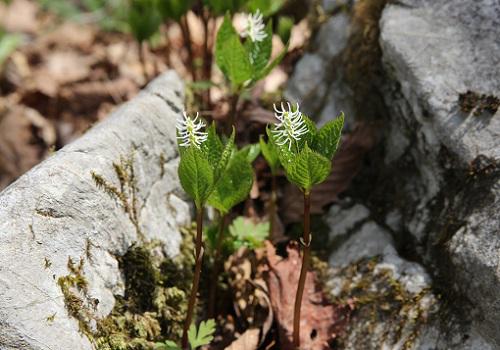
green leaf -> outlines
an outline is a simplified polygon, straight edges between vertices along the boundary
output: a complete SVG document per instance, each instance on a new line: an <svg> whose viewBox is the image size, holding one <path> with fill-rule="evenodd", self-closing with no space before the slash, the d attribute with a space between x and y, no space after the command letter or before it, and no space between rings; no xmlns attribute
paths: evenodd
<svg viewBox="0 0 500 350"><path fill-rule="evenodd" d="M328 122L320 129L315 138L313 146L313 149L317 152L321 154L328 159L332 159L334 155L338 148L340 142L342 129L344 124L344 116L343 112L336 118Z"/></svg>
<svg viewBox="0 0 500 350"><path fill-rule="evenodd" d="M260 144L258 143L254 143L256 144L250 144L245 146L239 151L237 152L244 152L248 151L247 156L247 161L250 163L252 163L259 155L261 151Z"/></svg>
<svg viewBox="0 0 500 350"><path fill-rule="evenodd" d="M172 19L178 22L183 15L189 10L194 3L194 0L158 0L158 8L161 14L164 19Z"/></svg>
<svg viewBox="0 0 500 350"><path fill-rule="evenodd" d="M142 42L149 39L158 29L161 22L161 18L157 9L156 0L130 0L128 11L128 22L131 31L138 42Z"/></svg>
<svg viewBox="0 0 500 350"><path fill-rule="evenodd" d="M207 139L202 145L202 151L206 154L210 164L217 164L221 158L224 149L224 145L221 140L217 133L214 121L208 129L207 127Z"/></svg>
<svg viewBox="0 0 500 350"><path fill-rule="evenodd" d="M230 137L223 148L219 159L215 167L215 180L218 181L218 180L224 171L227 167L231 156L232 155L235 148L235 131L234 126L231 134Z"/></svg>
<svg viewBox="0 0 500 350"><path fill-rule="evenodd" d="M220 15L224 14L229 11L229 12L234 13L238 11L245 3L248 0L204 0L205 5L207 5L216 15Z"/></svg>
<svg viewBox="0 0 500 350"><path fill-rule="evenodd" d="M303 149L306 143L309 145L313 145L316 138L317 132L317 128L314 122L307 116L303 114L302 113L302 117L305 124L308 130L308 132L302 136L299 142L298 141L299 146L299 150Z"/></svg>
<svg viewBox="0 0 500 350"><path fill-rule="evenodd" d="M2 66L4 62L16 48L20 45L22 41L20 36L16 34L12 34L4 33L0 32L0 67Z"/></svg>
<svg viewBox="0 0 500 350"><path fill-rule="evenodd" d="M224 214L228 213L235 205L246 199L252 187L253 181L253 170L248 158L249 148L248 150L235 152L232 158L230 159L229 164L221 176L209 198L208 203L220 211Z"/></svg>
<svg viewBox="0 0 500 350"><path fill-rule="evenodd" d="M289 166L285 168L287 178L305 192L309 192L313 186L322 182L327 178L331 170L331 160L311 150L307 144L306 144L303 149L293 160Z"/></svg>
<svg viewBox="0 0 500 350"><path fill-rule="evenodd" d="M251 249L254 249L262 246L264 241L267 239L269 232L269 222L259 223L255 223L250 219L240 216L239 215L232 223L229 227L229 231L232 238L233 236L233 249L236 250L243 246L245 246Z"/></svg>
<svg viewBox="0 0 500 350"><path fill-rule="evenodd" d="M268 17L274 14L282 7L286 0L250 0L247 5L247 8L249 12L255 12L258 10L266 17Z"/></svg>
<svg viewBox="0 0 500 350"><path fill-rule="evenodd" d="M288 51L289 43L287 43L285 47L279 55L267 66L258 74L253 78L254 82L255 82L267 76L282 60L285 56Z"/></svg>
<svg viewBox="0 0 500 350"><path fill-rule="evenodd" d="M281 39L283 43L287 43L289 41L291 34L292 29L294 25L294 20L292 17L284 16L280 16L278 20L277 33Z"/></svg>
<svg viewBox="0 0 500 350"><path fill-rule="evenodd" d="M155 343L155 345L154 349L157 350L181 350L181 349L175 342L168 340L167 340L163 343L158 343L160 342Z"/></svg>
<svg viewBox="0 0 500 350"><path fill-rule="evenodd" d="M254 77L258 76L258 72L259 73L264 70L269 61L271 55L272 49L272 39L273 35L272 28L272 21L269 21L265 29L267 36L261 41L256 41L254 42L248 38L245 42L245 47L249 54L250 60L253 70Z"/></svg>
<svg viewBox="0 0 500 350"><path fill-rule="evenodd" d="M291 150L289 150L287 145L281 146L277 145L275 136L272 132L275 126L271 126L266 128L266 132L267 132L269 143L273 149L275 149L279 159L279 162L286 172L287 169L296 157L296 153ZM296 146L292 148L297 151Z"/></svg>
<svg viewBox="0 0 500 350"><path fill-rule="evenodd" d="M197 332L196 327L193 323L190 327L188 331L188 339L191 346L193 350L200 346L207 345L213 340L213 334L215 331L215 322L213 319L209 319L209 320L201 322Z"/></svg>
<svg viewBox="0 0 500 350"><path fill-rule="evenodd" d="M217 65L234 86L239 87L252 78L252 67L250 61L249 54L241 42L238 34L232 24L230 14L226 14L224 21L217 34L215 49L215 57Z"/></svg>
<svg viewBox="0 0 500 350"><path fill-rule="evenodd" d="M266 143L264 139L263 135L261 135L259 140L260 146L261 151L269 166L273 175L275 175L278 170L280 163L277 149L276 149L274 144L271 142Z"/></svg>
<svg viewBox="0 0 500 350"><path fill-rule="evenodd" d="M178 173L182 187L188 195L192 197L197 208L201 208L205 203L213 189L214 183L214 175L211 165L203 152L195 147L191 146L181 153L181 157L178 170Z"/></svg>

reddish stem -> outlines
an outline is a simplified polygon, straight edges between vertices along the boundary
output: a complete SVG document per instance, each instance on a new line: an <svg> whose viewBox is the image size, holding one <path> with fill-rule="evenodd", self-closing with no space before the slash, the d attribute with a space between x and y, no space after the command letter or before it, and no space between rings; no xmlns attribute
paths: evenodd
<svg viewBox="0 0 500 350"><path fill-rule="evenodd" d="M300 325L301 307L307 272L309 266L310 254L310 244L311 240L310 229L310 196L309 192L304 192L304 222L303 243L304 247L303 251L302 264L296 296L295 303L294 312L293 335L293 342L296 349L300 348Z"/></svg>
<svg viewBox="0 0 500 350"><path fill-rule="evenodd" d="M187 314L183 329L182 340L182 349L189 350L188 341L188 331L192 321L196 303L198 289L200 278L202 263L203 253L204 251L202 243L202 235L203 213L203 208L197 208L197 233L195 243L195 268L193 280L193 283L189 300Z"/></svg>

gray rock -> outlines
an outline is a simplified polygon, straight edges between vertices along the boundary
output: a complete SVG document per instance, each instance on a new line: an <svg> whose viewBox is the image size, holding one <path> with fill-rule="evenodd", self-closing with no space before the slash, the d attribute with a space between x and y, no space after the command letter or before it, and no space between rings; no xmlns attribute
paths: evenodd
<svg viewBox="0 0 500 350"><path fill-rule="evenodd" d="M398 164L411 164L413 171L397 181L403 195L400 199L403 227L418 243L417 248L426 264L438 267L439 273L449 278L452 287L467 298L475 312L469 312L476 333L494 348L500 348L500 305L499 301L500 279L500 198L498 162L500 158L500 110L493 115L487 112L477 115L460 111L459 94L469 91L500 97L500 3L494 0L466 1L436 1L419 0L400 5L389 5L385 8L380 24L384 67L388 78L383 89L390 116L385 159L386 165L393 166ZM471 177L470 164L479 162L479 175ZM491 171L484 173L484 167L490 167Z"/></svg>
<svg viewBox="0 0 500 350"><path fill-rule="evenodd" d="M177 157L174 122L183 106L183 85L176 73L168 72L155 80L142 92L80 138L28 172L0 194L0 243L2 250L0 257L0 346L1 350L20 349L92 349L90 342L79 330L78 321L68 315L63 293L57 283L59 278L68 275L68 258L77 264L83 260L83 276L89 284L86 300L99 299L93 318L103 317L113 309L114 296L124 292L123 281L118 266L117 257L125 254L133 243L143 240L158 240L164 243L166 254L177 255L181 237L177 227L190 222L189 205L183 201L176 173ZM111 164L120 162L120 158L133 160L136 183L137 226L120 204L101 189L96 188L91 172L99 175L119 188L120 184Z"/></svg>
<svg viewBox="0 0 500 350"><path fill-rule="evenodd" d="M315 45L317 48L317 53L325 60L329 61L333 59L341 53L346 48L349 36L350 19L346 12L342 12L329 18L322 26L315 40Z"/></svg>
<svg viewBox="0 0 500 350"><path fill-rule="evenodd" d="M311 53L306 53L296 65L295 70L288 83L285 93L286 99L294 103L298 101L301 106L301 111L309 115L313 115L316 110L320 107L321 102L318 96L324 96L327 90L327 85L324 80L325 70L324 62L319 55Z"/></svg>

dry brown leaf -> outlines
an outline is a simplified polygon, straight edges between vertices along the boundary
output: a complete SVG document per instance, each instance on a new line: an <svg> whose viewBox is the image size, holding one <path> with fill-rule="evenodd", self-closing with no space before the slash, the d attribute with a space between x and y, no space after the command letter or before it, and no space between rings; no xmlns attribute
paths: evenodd
<svg viewBox="0 0 500 350"><path fill-rule="evenodd" d="M292 339L295 296L299 278L301 262L297 244L292 242L287 248L288 257L284 258L276 254L276 250L270 242L266 242L266 248L269 270L264 274L269 290L269 294L279 330L279 341L281 350L294 350ZM316 277L314 272L307 273L301 312L301 348L309 350L325 350L330 349L330 342L342 332L349 318L350 306L333 305L328 302L326 297L315 282Z"/></svg>
<svg viewBox="0 0 500 350"><path fill-rule="evenodd" d="M39 113L32 109L16 105L12 105L4 99L0 99L0 189L5 187L19 176L36 164L43 158L45 154L44 149L53 145L55 138L55 132L51 124L44 119Z"/></svg>
<svg viewBox="0 0 500 350"><path fill-rule="evenodd" d="M0 2L0 26L9 32L13 32L36 33L39 27L39 24L36 17L39 10L38 4L34 1L24 0L14 0L7 6L6 6Z"/></svg>
<svg viewBox="0 0 500 350"><path fill-rule="evenodd" d="M226 350L257 350L259 344L260 334L260 329L253 328L246 331L240 336L229 346L224 349Z"/></svg>
<svg viewBox="0 0 500 350"><path fill-rule="evenodd" d="M353 178L360 171L365 154L374 146L376 138L376 129L373 125L363 124L359 124L353 132L344 136L339 150L333 160L332 172L328 178L322 183L312 188L311 195L311 214L322 214L324 211L324 207L336 201L338 195L348 189ZM297 187L291 184L286 185L283 196L280 202L280 212L282 215L283 221L287 224L301 221L303 214L303 195Z"/></svg>
<svg viewBox="0 0 500 350"><path fill-rule="evenodd" d="M261 336L258 340L260 345L271 328L274 316L266 285L262 277L262 271L265 264L264 253L264 249L250 250L246 248L241 248L228 258L225 264L225 268L228 275L228 281L231 288L235 313L238 319L238 323L243 325L247 328L252 329L261 329Z"/></svg>

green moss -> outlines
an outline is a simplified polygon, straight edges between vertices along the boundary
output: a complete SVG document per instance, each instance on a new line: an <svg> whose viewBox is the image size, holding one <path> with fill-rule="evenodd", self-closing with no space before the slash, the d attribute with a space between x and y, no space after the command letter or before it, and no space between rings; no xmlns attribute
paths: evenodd
<svg viewBox="0 0 500 350"><path fill-rule="evenodd" d="M179 255L173 259L164 258L153 252L162 247L158 241L132 247L129 252L119 259L120 267L124 274L125 280L125 296L116 298L116 304L111 314L104 319L98 321L98 332L94 336L96 348L100 350L134 350L151 349L155 342L167 339L178 340L182 330L182 326L187 308L187 296L189 292L194 262L192 254L193 248L192 238L194 234L194 229L182 229L183 239Z"/></svg>
<svg viewBox="0 0 500 350"><path fill-rule="evenodd" d="M342 269L338 274L345 281L337 302L342 303L348 303L348 300L354 301L355 308L352 316L353 320L349 324L347 331L339 339L340 348L349 344L349 348L361 348L365 349L380 348L383 343L392 344L402 342L404 350L412 349L422 325L426 323L431 305L422 308L422 298L431 295L430 289L424 289L418 293L409 293L400 282L394 278L391 270L384 270L374 271L380 259L378 258L368 260L361 260ZM432 301L436 300L431 297Z"/></svg>
<svg viewBox="0 0 500 350"><path fill-rule="evenodd" d="M144 237L139 224L139 216L137 192L137 180L135 175L134 160L133 154L125 158L121 156L119 162L114 162L112 165L119 184L117 185L105 178L103 176L92 171L91 176L97 187L105 192L113 199L117 201L128 215L130 220L136 229L138 235L142 240Z"/></svg>
<svg viewBox="0 0 500 350"><path fill-rule="evenodd" d="M63 294L66 307L69 315L75 318L78 322L80 331L87 336L91 336L91 331L89 326L89 322L91 319L91 314L88 307L86 306L85 301L87 294L87 282L82 273L84 264L84 260L82 258L77 266L70 257L68 260L67 266L70 272L68 275L60 277L57 282L60 287Z"/></svg>

